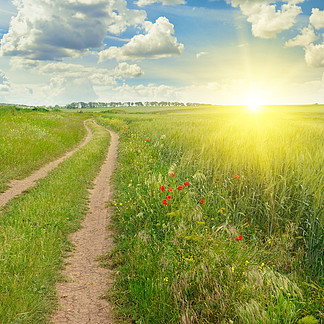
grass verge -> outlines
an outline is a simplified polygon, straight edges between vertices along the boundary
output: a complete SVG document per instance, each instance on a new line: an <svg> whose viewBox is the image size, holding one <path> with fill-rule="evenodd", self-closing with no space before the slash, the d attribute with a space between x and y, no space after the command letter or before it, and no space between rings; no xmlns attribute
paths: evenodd
<svg viewBox="0 0 324 324"><path fill-rule="evenodd" d="M6 191L8 182L13 179L21 179L27 176L45 164L59 157L77 145L85 135L86 132L83 125L84 116L76 115L69 115L61 113L40 112L36 112L29 110L18 110L14 108L0 108L0 117L1 121L0 134L0 192Z"/></svg>

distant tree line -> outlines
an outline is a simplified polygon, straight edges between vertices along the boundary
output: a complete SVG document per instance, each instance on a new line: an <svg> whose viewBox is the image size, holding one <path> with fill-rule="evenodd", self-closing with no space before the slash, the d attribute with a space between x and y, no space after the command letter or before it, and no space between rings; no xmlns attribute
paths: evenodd
<svg viewBox="0 0 324 324"><path fill-rule="evenodd" d="M174 106L179 107L184 106L182 107L189 106L198 106L205 105L207 104L193 103L189 103L191 102L185 103L180 102L160 101L148 101L144 102L138 101L136 102L87 102L89 103L83 102L73 102L71 103L66 105L65 108L70 109L94 108L105 108L110 107L108 108L125 107L136 107L150 106L162 107L160 106L169 107Z"/></svg>
<svg viewBox="0 0 324 324"><path fill-rule="evenodd" d="M4 103L0 103L0 106L3 107L9 106L21 108L31 108L32 106L20 104Z"/></svg>
<svg viewBox="0 0 324 324"><path fill-rule="evenodd" d="M210 104L195 103L193 102L182 103L184 102L160 101L148 101L144 102L138 101L134 102L128 101L126 102L73 102L69 104L60 106L56 104L52 106L37 106L18 104L0 103L0 106L4 107L7 106L12 106L20 108L27 108L31 109L36 108L42 108L51 110L64 108L71 109L94 108L106 108L129 107L182 107L205 106Z"/></svg>

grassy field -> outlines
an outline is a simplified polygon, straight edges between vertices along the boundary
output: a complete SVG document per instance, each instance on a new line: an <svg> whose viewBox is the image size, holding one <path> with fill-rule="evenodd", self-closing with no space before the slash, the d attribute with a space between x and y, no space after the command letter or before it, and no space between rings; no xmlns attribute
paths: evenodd
<svg viewBox="0 0 324 324"><path fill-rule="evenodd" d="M112 108L114 107L98 108L90 108L74 109L70 109L62 108L61 110L65 112L75 112L79 111L86 112L110 112L118 114L127 113L162 113L185 112L192 112L197 111L197 107L193 106L192 107L180 106L143 106L136 106L132 107L125 106L121 107ZM206 106L204 107L199 107L199 111L210 109L211 106Z"/></svg>
<svg viewBox="0 0 324 324"><path fill-rule="evenodd" d="M60 279L59 272L63 264L63 257L71 246L67 238L68 234L78 229L80 222L85 215L89 193L87 189L92 186L92 182L99 170L107 151L109 140L109 132L93 123L88 123L94 134L92 140L78 151L70 158L64 161L45 178L39 181L38 185L5 206L0 215L0 323L48 323L57 302L55 295L55 283ZM29 116L30 124L26 122L26 125L47 125L56 124L58 128L63 128L58 134L64 139L69 136L65 128L70 127L70 132L74 136L80 132L80 120L75 120L75 116L71 116L69 121L62 122L60 117L38 114ZM50 134L52 128L48 127L44 129ZM72 128L73 124L78 131ZM23 121L26 116L22 116ZM57 117L59 121L55 123ZM80 134L76 137L80 138Z"/></svg>
<svg viewBox="0 0 324 324"><path fill-rule="evenodd" d="M2 192L7 188L7 184L10 180L23 178L46 163L55 159L63 155L63 153L70 150L79 143L86 133L83 123L85 116L74 115L72 118L62 113L37 112L29 110L21 110L13 108L4 107L0 108L0 192Z"/></svg>
<svg viewBox="0 0 324 324"><path fill-rule="evenodd" d="M160 114L100 114L99 122L120 132L119 164L116 176L115 221L117 247L111 255L107 255L107 262L117 270L114 292L108 296L118 306L120 319L130 319L138 323L317 323L324 318L323 264L324 172L324 109L316 106L267 107L258 114L253 114L241 107L224 107Z"/></svg>
<svg viewBox="0 0 324 324"><path fill-rule="evenodd" d="M98 112L93 114L100 123L117 131L121 137L118 166L115 176L114 220L116 249L104 258L104 262L116 270L115 288L106 295L116 306L118 320L139 323L284 323L315 324L324 320L323 260L324 184L324 108L319 106L266 107L260 114L251 114L244 107L154 108L151 112L134 110L121 113ZM94 135L92 140L22 196L12 201L2 209L0 219L0 323L47 323L56 305L55 288L67 249L71 248L66 235L76 230L85 214L89 188L103 160L109 141L109 134L103 129L90 122ZM0 109L1 126L0 131L0 186L3 190L10 179L24 176L76 145L86 133L82 123L91 114L22 111L9 108Z"/></svg>

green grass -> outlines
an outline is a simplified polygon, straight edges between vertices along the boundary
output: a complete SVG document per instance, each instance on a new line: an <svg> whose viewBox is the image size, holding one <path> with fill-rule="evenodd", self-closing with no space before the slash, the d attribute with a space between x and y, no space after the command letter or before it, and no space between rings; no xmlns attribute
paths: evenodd
<svg viewBox="0 0 324 324"><path fill-rule="evenodd" d="M39 184L17 199L10 202L2 211L0 217L0 323L47 323L57 303L55 295L55 284L60 277L59 272L63 263L63 257L71 246L67 238L68 234L78 229L80 223L86 212L88 193L87 188L92 187L92 182L102 163L109 143L109 133L102 128L92 123L90 125L94 133L92 140L67 160L63 162L45 178L39 181ZM48 118L42 117L45 122Z"/></svg>
<svg viewBox="0 0 324 324"><path fill-rule="evenodd" d="M85 135L86 132L83 125L84 116L77 116L70 117L66 114L61 113L35 112L27 109L3 108L0 107L0 118L1 122L0 131L0 192L3 192L7 187L8 182L13 179L20 179L25 177L43 165L59 157L77 145Z"/></svg>
<svg viewBox="0 0 324 324"><path fill-rule="evenodd" d="M137 323L290 323L323 320L323 268L324 142L324 112L322 107L309 106L305 107L269 107L256 116L239 107L227 107L166 114L119 115L103 113L98 121L119 131L121 136L118 170L116 176L115 222L117 247L106 259L117 271L114 291L109 297L119 308L121 318L130 319ZM165 198L170 193L171 201ZM160 190L163 185L167 191ZM163 204L164 198L169 205Z"/></svg>

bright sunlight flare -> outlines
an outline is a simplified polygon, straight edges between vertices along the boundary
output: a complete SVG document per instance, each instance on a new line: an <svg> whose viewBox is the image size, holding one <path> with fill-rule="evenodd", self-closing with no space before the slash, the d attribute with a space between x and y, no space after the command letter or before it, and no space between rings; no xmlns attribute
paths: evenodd
<svg viewBox="0 0 324 324"><path fill-rule="evenodd" d="M248 105L248 110L251 112L255 113L259 112L261 108L261 104L260 103L259 98L250 98L250 100L248 102L247 107Z"/></svg>

